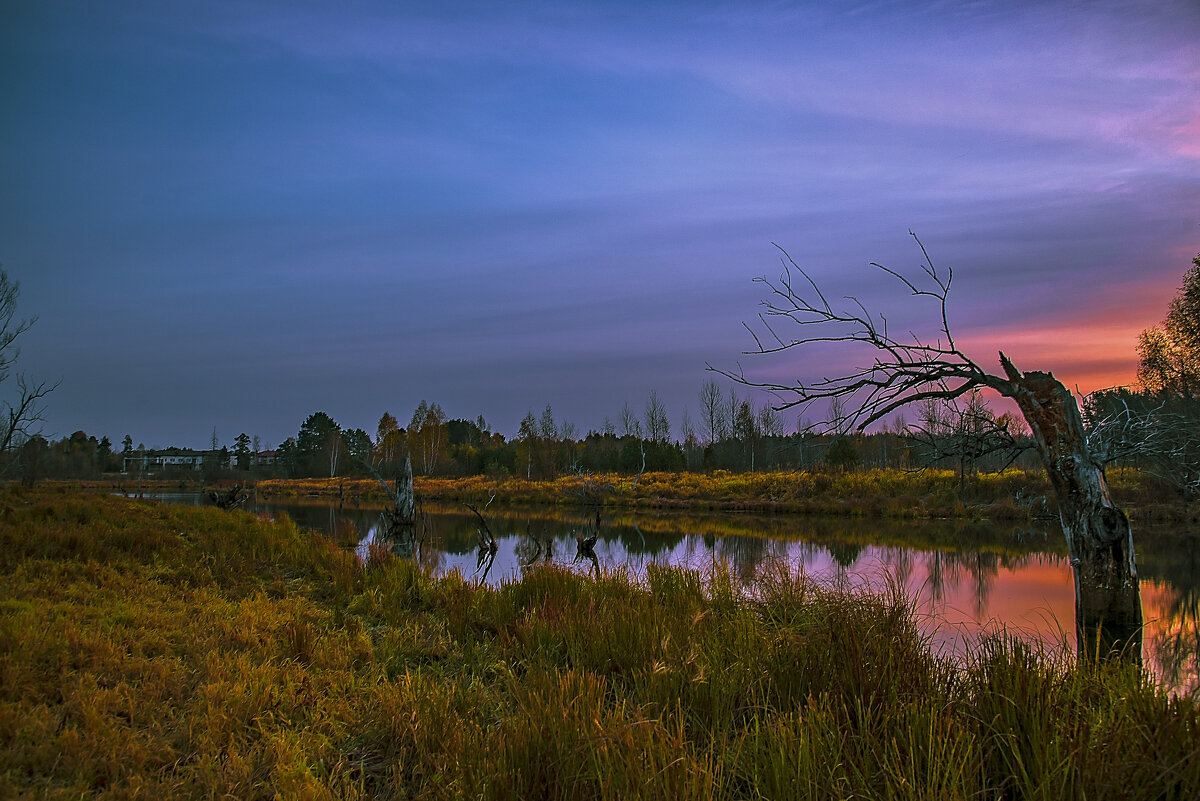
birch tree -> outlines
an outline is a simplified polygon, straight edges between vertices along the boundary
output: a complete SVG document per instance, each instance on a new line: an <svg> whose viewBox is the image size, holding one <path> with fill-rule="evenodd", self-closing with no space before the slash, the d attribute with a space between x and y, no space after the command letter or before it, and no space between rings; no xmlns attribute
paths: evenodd
<svg viewBox="0 0 1200 801"><path fill-rule="evenodd" d="M722 410L723 397L721 388L715 380L710 380L701 387L699 394L701 423L703 428L703 434L708 444L712 444L718 441L724 436L725 420Z"/></svg>
<svg viewBox="0 0 1200 801"><path fill-rule="evenodd" d="M663 444L670 440L670 425L665 406L657 395L656 391L651 390L646 404L645 411L646 434L648 439L655 444Z"/></svg>

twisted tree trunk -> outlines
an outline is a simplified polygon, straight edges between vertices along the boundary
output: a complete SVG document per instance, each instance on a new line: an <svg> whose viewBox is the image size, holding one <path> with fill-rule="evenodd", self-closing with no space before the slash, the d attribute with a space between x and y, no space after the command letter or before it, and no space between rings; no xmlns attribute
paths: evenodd
<svg viewBox="0 0 1200 801"><path fill-rule="evenodd" d="M1083 421L1074 397L1051 373L1032 371L1022 374L1002 352L1000 362L1011 384L1010 396L1016 401L1032 431L1055 494L1075 580L1077 645L1081 656L1093 655L1104 658L1116 652L1140 661L1143 618L1130 523L1124 512L1113 502L1102 464L1089 453Z"/></svg>

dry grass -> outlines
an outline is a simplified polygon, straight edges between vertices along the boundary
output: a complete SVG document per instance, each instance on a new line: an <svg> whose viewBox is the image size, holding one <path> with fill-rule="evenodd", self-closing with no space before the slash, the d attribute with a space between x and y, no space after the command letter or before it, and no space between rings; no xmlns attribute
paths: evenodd
<svg viewBox="0 0 1200 801"><path fill-rule="evenodd" d="M1039 515L1053 515L1055 508L1049 483L1041 471L1008 470L1001 473L980 473L968 482L965 503L960 496L957 473L945 470L907 471L892 469L872 469L836 473L816 471L733 473L720 470L709 473L647 473L639 478L635 489L633 476L614 474L587 476L571 475L541 482L516 478L496 479L483 476L415 479L418 493L427 503L484 502L495 496L496 503L512 505L557 505L599 502L611 508L682 510L714 510L905 519L964 518L1000 520L1026 520ZM1109 481L1119 501L1141 519L1188 519L1195 512L1161 481L1132 469L1109 470ZM364 479L280 479L257 484L261 497L290 498L339 496L385 499L377 483Z"/></svg>
<svg viewBox="0 0 1200 801"><path fill-rule="evenodd" d="M1082 667L1001 638L987 642L965 668L932 656L903 597L827 590L777 565L760 577L753 594L720 564L704 575L676 568L650 568L643 587L619 571L592 578L547 568L495 591L453 575L437 579L379 549L364 566L351 553L286 521L266 522L247 514L9 487L0 501L0 797L61 798L976 798L1193 798L1200 795L1200 712L1192 699L1169 699L1131 666Z"/></svg>

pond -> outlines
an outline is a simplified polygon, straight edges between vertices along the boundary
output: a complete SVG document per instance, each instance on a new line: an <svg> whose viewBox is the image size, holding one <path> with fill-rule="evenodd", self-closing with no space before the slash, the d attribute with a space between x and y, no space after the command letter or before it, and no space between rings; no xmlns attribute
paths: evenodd
<svg viewBox="0 0 1200 801"><path fill-rule="evenodd" d="M934 648L953 655L963 654L983 633L1000 629L1053 650L1074 649L1074 584L1060 529L1054 521L1020 525L951 521L902 521L724 514L606 512L602 518L592 560L579 554L577 533L593 530L593 513L581 510L492 508L485 512L498 546L494 559L479 559L478 520L463 507L437 507L420 514L415 558L437 574L458 570L465 578L493 585L517 579L534 565L552 563L580 571L622 568L639 577L650 563L683 566L705 571L720 561L749 586L768 563L780 560L825 584L880 590L894 586L904 590ZM1176 527L1143 525L1134 527L1145 622L1144 653L1146 667L1162 685L1176 692L1200 691L1200 536ZM251 504L249 511L274 516L286 514L301 526L344 538L353 525L359 554L366 559L372 546L389 547L378 541L380 506L312 502ZM156 495L167 502L200 504L199 494Z"/></svg>

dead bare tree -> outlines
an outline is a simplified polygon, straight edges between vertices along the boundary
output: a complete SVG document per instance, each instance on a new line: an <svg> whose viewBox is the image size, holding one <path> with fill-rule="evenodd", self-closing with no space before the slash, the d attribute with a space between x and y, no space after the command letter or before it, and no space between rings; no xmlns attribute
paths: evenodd
<svg viewBox="0 0 1200 801"><path fill-rule="evenodd" d="M1007 414L995 416L978 388L961 398L951 401L926 400L921 405L916 422L905 427L904 438L920 448L920 470L947 461L954 463L958 474L960 499L965 501L967 477L975 475L979 461L988 458L996 460L999 471L1009 467L1025 452L1035 447L1021 423Z"/></svg>
<svg viewBox="0 0 1200 801"><path fill-rule="evenodd" d="M1188 499L1200 497L1200 406L1196 399L1155 395L1148 392L1133 392L1125 387L1092 392L1082 400L1090 450L1107 465L1117 462L1133 463L1143 471L1162 480Z"/></svg>
<svg viewBox="0 0 1200 801"><path fill-rule="evenodd" d="M7 402L3 421L0 421L0 453L7 453L16 448L27 440L41 433L40 423L44 420L45 406L42 400L59 386L60 382L31 381L23 375L16 376L17 398L13 401Z"/></svg>
<svg viewBox="0 0 1200 801"><path fill-rule="evenodd" d="M547 526L543 526L541 537L533 533L531 522L526 522L525 539L516 546L516 552L519 558L522 568L529 568L536 564L541 558L545 564L552 564L554 556L554 538Z"/></svg>
<svg viewBox="0 0 1200 801"><path fill-rule="evenodd" d="M412 558L417 551L416 514L416 501L411 458L411 454L405 453L404 458L400 463L400 471L394 482L394 487L387 483L373 464L366 459L356 458L356 461L372 475L393 502L392 507L383 509L380 516L383 538L388 541L403 558Z"/></svg>
<svg viewBox="0 0 1200 801"><path fill-rule="evenodd" d="M715 380L710 380L702 386L698 396L700 403L702 424L704 428L705 441L709 444L717 443L724 435L725 421L722 411L723 393Z"/></svg>
<svg viewBox="0 0 1200 801"><path fill-rule="evenodd" d="M485 583L489 572L494 563L498 549L498 543L486 519L480 510L471 503L463 503L476 517L481 525L476 529L479 540L477 555L477 566L476 573L483 572L479 582ZM484 512L496 496L492 495L484 506Z"/></svg>
<svg viewBox="0 0 1200 801"><path fill-rule="evenodd" d="M34 381L19 373L14 379L17 390L15 399L4 401L4 412L0 417L0 455L6 456L0 464L0 475L13 467L16 459L7 458L29 439L41 432L38 425L44 418L44 399L59 386L59 382ZM0 268L0 384L7 380L13 367L20 355L18 340L36 322L36 318L20 319L16 317L19 283L10 279L5 271Z"/></svg>
<svg viewBox="0 0 1200 801"><path fill-rule="evenodd" d="M609 497L617 493L617 488L609 479L596 476L589 471L585 471L580 474L578 483L566 491L566 495L573 500L585 506L601 507Z"/></svg>
<svg viewBox="0 0 1200 801"><path fill-rule="evenodd" d="M902 407L930 399L952 401L981 388L1014 400L1032 431L1033 441L1052 484L1075 578L1078 646L1081 653L1124 651L1140 658L1142 616L1131 528L1126 514L1115 504L1105 478L1104 463L1091 452L1077 400L1050 372L1021 372L1002 351L998 353L999 372L988 372L959 348L950 326L947 303L954 272L936 268L921 242L911 231L924 259L919 277L912 278L876 262L871 266L894 279L916 299L933 302L938 329L932 342L908 331L893 333L885 316L870 312L856 297L845 297L844 308L834 308L815 281L780 247L782 271L777 279L757 278L769 290L759 317L760 330L745 325L757 347L746 354L772 355L821 343L844 343L867 348L873 357L869 365L849 369L844 375L785 383L754 380L739 365L735 371L714 370L742 384L770 391L779 399L778 410L836 401L845 410L846 422L860 431Z"/></svg>
<svg viewBox="0 0 1200 801"><path fill-rule="evenodd" d="M657 395L656 391L651 391L645 407L645 414L646 436L652 443L659 444L667 442L670 437L670 426L665 406Z"/></svg>
<svg viewBox="0 0 1200 801"><path fill-rule="evenodd" d="M590 525L585 523L581 531L576 532L577 552L574 561L577 562L584 558L590 560L598 577L600 573L600 564L594 548L598 540L601 518L601 511L597 507L594 520Z"/></svg>

